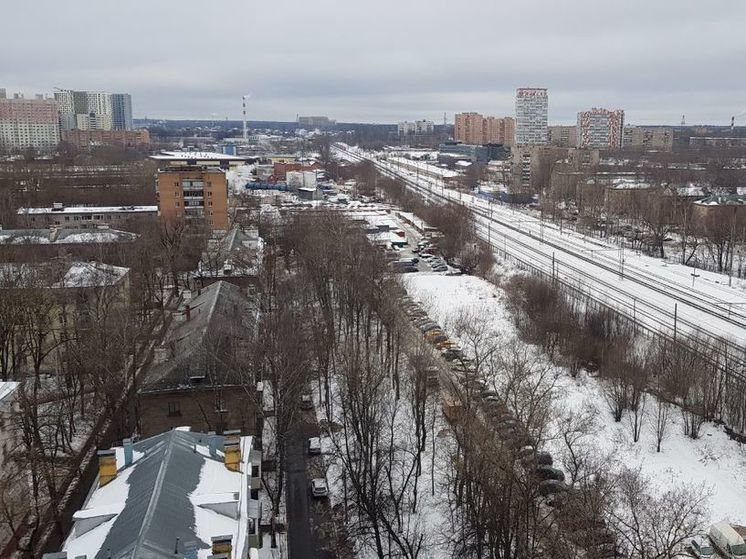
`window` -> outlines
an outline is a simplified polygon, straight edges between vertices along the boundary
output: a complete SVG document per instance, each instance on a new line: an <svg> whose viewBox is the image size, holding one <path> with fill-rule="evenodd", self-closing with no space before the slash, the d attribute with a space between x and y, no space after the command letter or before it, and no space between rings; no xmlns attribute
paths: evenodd
<svg viewBox="0 0 746 559"><path fill-rule="evenodd" d="M208 201L208 206L212 206L212 204L213 206L212 201Z"/></svg>
<svg viewBox="0 0 746 559"><path fill-rule="evenodd" d="M179 207L180 205L179 201L175 201L175 207Z"/></svg>
<svg viewBox="0 0 746 559"><path fill-rule="evenodd" d="M174 194L175 197L179 197L180 195L180 194L177 190Z"/></svg>
<svg viewBox="0 0 746 559"><path fill-rule="evenodd" d="M208 193L208 197L211 197L212 195L212 191L208 190L207 193Z"/></svg>
<svg viewBox="0 0 746 559"><path fill-rule="evenodd" d="M177 416L181 416L181 412L180 403L179 401L173 401L168 403L168 416L171 417Z"/></svg>

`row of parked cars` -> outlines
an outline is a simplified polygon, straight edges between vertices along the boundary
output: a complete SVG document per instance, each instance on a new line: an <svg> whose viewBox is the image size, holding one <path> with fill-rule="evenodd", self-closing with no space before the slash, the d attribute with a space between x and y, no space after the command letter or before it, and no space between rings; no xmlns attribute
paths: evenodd
<svg viewBox="0 0 746 559"><path fill-rule="evenodd" d="M446 360L450 361L463 356L463 352L457 343L449 339L439 324L431 319L421 305L408 296L403 296L400 300L401 308L410 319L415 327L419 329L422 333L425 339L433 345L443 356Z"/></svg>
<svg viewBox="0 0 746 559"><path fill-rule="evenodd" d="M431 266L434 271L439 272L446 272L448 268L447 264L441 257L437 255L437 249L427 240L421 240L413 250L413 252L418 253L420 258Z"/></svg>
<svg viewBox="0 0 746 559"><path fill-rule="evenodd" d="M485 422L494 428L499 437L512 449L516 457L516 468L538 481L538 492L549 506L560 506L565 495L571 490L565 482L565 473L555 466L550 452L536 450L535 443L523 425L494 390L479 378L472 362L455 342L451 341L440 326L430 318L424 309L410 297L405 295L400 298L401 307L413 323L436 348L450 364L451 375L456 384L470 391L472 396L480 399ZM592 530L598 556L611 558L616 557L616 545L614 536L601 520ZM428 383L437 384L439 367L428 367Z"/></svg>

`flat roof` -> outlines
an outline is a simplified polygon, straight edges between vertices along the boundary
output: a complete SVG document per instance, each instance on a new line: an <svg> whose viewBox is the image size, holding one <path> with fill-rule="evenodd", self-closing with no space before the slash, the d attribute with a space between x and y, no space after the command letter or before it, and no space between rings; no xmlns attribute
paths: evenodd
<svg viewBox="0 0 746 559"><path fill-rule="evenodd" d="M218 152L190 151L164 151L158 154L150 156L150 159L172 161L179 160L224 161L246 161L244 157L230 155Z"/></svg>
<svg viewBox="0 0 746 559"><path fill-rule="evenodd" d="M18 208L17 215L46 214L82 214L105 213L157 213L158 207L154 205L152 206L66 206L61 208L45 207Z"/></svg>

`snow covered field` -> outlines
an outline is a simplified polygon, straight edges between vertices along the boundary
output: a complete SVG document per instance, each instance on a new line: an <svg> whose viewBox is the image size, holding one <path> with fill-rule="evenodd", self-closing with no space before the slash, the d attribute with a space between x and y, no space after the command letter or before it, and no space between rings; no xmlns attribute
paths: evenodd
<svg viewBox="0 0 746 559"><path fill-rule="evenodd" d="M596 418L594 442L601 454L613 453L613 464L637 468L661 487L683 482L705 485L711 492L709 517L712 522L725 519L737 524L746 524L746 451L741 444L729 439L721 427L710 423L704 425L700 439L692 440L683 435L681 414L677 408L671 409L671 423L660 453L655 452L654 407L652 400L648 403L648 413L639 443L632 442L631 430L625 419L615 424L602 394L602 380L582 373L574 380L565 369L556 368L556 382L557 400L562 407L572 412L579 412L589 406ZM491 329L500 336L506 347L517 342L517 334L504 301L503 291L487 282L471 276L447 276L419 273L406 276L404 280L408 291L415 299L419 300L434 319L441 323L448 333L449 327L465 309L489 321ZM560 447L558 439L547 442L547 450L556 453Z"/></svg>

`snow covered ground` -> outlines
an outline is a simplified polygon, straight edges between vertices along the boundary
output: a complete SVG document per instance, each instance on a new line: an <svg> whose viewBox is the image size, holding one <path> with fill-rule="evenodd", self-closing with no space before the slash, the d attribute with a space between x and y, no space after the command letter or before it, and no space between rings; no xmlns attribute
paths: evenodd
<svg viewBox="0 0 746 559"><path fill-rule="evenodd" d="M558 399L565 409L576 413L590 405L597 421L594 441L601 454L613 453L613 463L639 469L661 487L683 482L705 485L711 492L709 517L712 522L726 519L736 524L746 524L746 451L742 445L730 439L720 426L710 423L704 425L700 439L692 440L683 435L681 414L677 408L671 409L671 423L660 453L656 453L652 398L648 405L648 416L639 442L633 444L630 426L623 420L619 423L614 422L602 394L602 380L582 373L574 380L566 369L556 368L557 374L556 388ZM446 328L465 310L488 320L492 330L501 337L506 346L517 343L517 334L505 304L503 292L492 284L471 276L446 276L423 273L407 275L403 280L411 296L420 301L433 318ZM547 450L556 454L559 449L559 441L549 440Z"/></svg>
<svg viewBox="0 0 746 559"><path fill-rule="evenodd" d="M436 200L450 200L467 205L476 212L478 234L498 251L505 250L512 256L548 274L635 319L648 328L670 336L675 328L679 335L700 332L732 340L733 352L746 345L746 285L741 281L733 281L732 288L726 275L698 270L692 277L692 268L663 261L627 250L621 250L619 246L590 238L566 229L561 230L528 214L458 191L445 188L442 181L402 170L384 161L376 161L377 166L386 173L401 176L409 186L428 198ZM348 161L376 157L355 148L337 152Z"/></svg>

